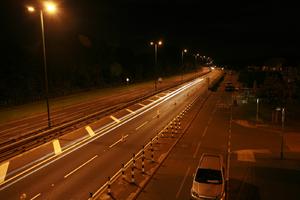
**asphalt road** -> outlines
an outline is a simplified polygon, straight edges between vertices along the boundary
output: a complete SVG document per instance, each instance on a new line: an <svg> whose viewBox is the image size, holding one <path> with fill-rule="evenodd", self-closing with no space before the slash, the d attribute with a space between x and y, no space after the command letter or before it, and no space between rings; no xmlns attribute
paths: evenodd
<svg viewBox="0 0 300 200"><path fill-rule="evenodd" d="M52 126L56 126L60 124L65 123L108 108L108 107L124 103L143 96L155 91L152 82L147 84L140 84L135 86L131 86L127 88L123 88L119 89L114 93L107 93L107 95L100 95L95 98L64 106L52 108L52 99L50 102L50 110L51 120ZM38 113L28 116L0 123L0 142L4 142L12 138L14 138L20 135L25 135L28 133L47 128L48 125L46 108L44 112ZM158 90L172 86L177 84L182 81L175 77L167 81L164 81L160 84L158 84ZM188 74L183 78L188 79L196 74Z"/></svg>
<svg viewBox="0 0 300 200"><path fill-rule="evenodd" d="M203 107L200 109L200 104L195 103L190 112L196 113L196 117L183 137L171 152L166 160L137 199L142 200L147 200L154 199L158 200L171 199L190 199L190 191L192 183L192 177L195 172L202 153L215 153L223 155L224 161L226 165L226 158L228 147L230 112L228 106L231 102L231 95L224 92L224 88L216 92L212 92L210 96Z"/></svg>
<svg viewBox="0 0 300 200"><path fill-rule="evenodd" d="M107 177L112 175L119 170L121 164L131 159L132 154L136 152L145 144L183 109L188 104L200 95L206 92L207 87L205 80L197 79L196 80L183 86L168 92L169 94L163 93L157 95L156 100L150 100L142 102L141 107L146 106L147 102L151 106L128 120L118 122L119 125L98 137L96 137L86 144L71 151L63 154L49 161L38 168L34 168L25 174L23 174L0 186L0 199L19 199L22 195L29 199L87 199L89 196L89 192L94 192L105 182ZM209 74L212 80L218 73L216 71ZM127 136L125 142L118 142L123 135Z"/></svg>
<svg viewBox="0 0 300 200"><path fill-rule="evenodd" d="M246 124L240 123L237 114L240 108L239 106L230 106L233 93L229 92L224 92L224 85L228 82L236 83L236 77L232 76L227 76L223 84L215 94L213 92L200 111L197 103L191 108L190 112L199 113L183 137L171 152L168 157L147 185L139 195L137 200L143 200L186 199L190 199L190 191L192 184L192 177L195 172L202 153L217 153L223 155L226 168L227 182L227 198L231 200L265 200L300 199L299 189L300 177L300 156L294 152L290 155L292 142L288 143L284 140L284 159L280 159L281 134L271 129L257 127ZM289 156L293 155L292 160Z"/></svg>

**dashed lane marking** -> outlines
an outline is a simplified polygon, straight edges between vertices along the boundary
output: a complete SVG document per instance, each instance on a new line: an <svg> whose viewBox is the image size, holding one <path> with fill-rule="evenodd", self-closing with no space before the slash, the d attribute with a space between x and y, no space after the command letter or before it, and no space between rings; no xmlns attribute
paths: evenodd
<svg viewBox="0 0 300 200"><path fill-rule="evenodd" d="M0 183L2 183L5 179L9 164L9 161L5 162L0 164Z"/></svg>
<svg viewBox="0 0 300 200"><path fill-rule="evenodd" d="M85 128L91 137L93 137L95 134L91 127L90 126L86 126Z"/></svg>
<svg viewBox="0 0 300 200"><path fill-rule="evenodd" d="M111 115L110 118L114 120L115 122L120 123L121 121L115 117Z"/></svg>
<svg viewBox="0 0 300 200"><path fill-rule="evenodd" d="M83 167L93 160L99 156L97 155L95 155L95 156L84 163L75 169L73 170L69 173L64 176L64 178L66 178L71 175L75 172L79 170L79 169Z"/></svg>
<svg viewBox="0 0 300 200"><path fill-rule="evenodd" d="M178 198L182 189L186 179L189 173L190 169L190 167L188 167L188 168L185 175L183 180L182 181L179 189L178 190L177 194L176 195L176 200Z"/></svg>
<svg viewBox="0 0 300 200"><path fill-rule="evenodd" d="M120 142L124 140L124 139L128 137L128 134L124 136L121 136L123 137L108 147L111 148L116 145Z"/></svg>
<svg viewBox="0 0 300 200"><path fill-rule="evenodd" d="M137 131L139 129L148 123L148 121L145 122L136 128Z"/></svg>
<svg viewBox="0 0 300 200"><path fill-rule="evenodd" d="M55 155L58 155L62 153L62 150L58 139L54 139L56 140L53 140L53 146Z"/></svg>
<svg viewBox="0 0 300 200"><path fill-rule="evenodd" d="M135 112L129 109L126 109L127 111L131 113L135 113Z"/></svg>
<svg viewBox="0 0 300 200"><path fill-rule="evenodd" d="M33 200L37 198L42 194L40 193L36 195L32 198L29 200Z"/></svg>

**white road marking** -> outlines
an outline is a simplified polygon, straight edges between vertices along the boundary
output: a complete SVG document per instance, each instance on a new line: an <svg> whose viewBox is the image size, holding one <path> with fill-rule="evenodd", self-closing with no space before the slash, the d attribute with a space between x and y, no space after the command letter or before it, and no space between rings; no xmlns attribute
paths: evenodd
<svg viewBox="0 0 300 200"><path fill-rule="evenodd" d="M33 200L37 198L42 194L40 193L36 195L32 198L29 200Z"/></svg>
<svg viewBox="0 0 300 200"><path fill-rule="evenodd" d="M135 113L135 112L129 109L126 109L127 111L131 113Z"/></svg>
<svg viewBox="0 0 300 200"><path fill-rule="evenodd" d="M198 153L201 143L201 141L200 141L197 146L196 150L193 155L193 158L196 158L196 156Z"/></svg>
<svg viewBox="0 0 300 200"><path fill-rule="evenodd" d="M64 176L64 178L66 178L81 168L86 165L93 160L99 156L97 155L95 155L95 156L84 163L75 169L73 170L69 173Z"/></svg>
<svg viewBox="0 0 300 200"><path fill-rule="evenodd" d="M111 148L117 144L122 141L127 137L128 137L128 134L124 136L121 136L123 137L108 147Z"/></svg>
<svg viewBox="0 0 300 200"><path fill-rule="evenodd" d="M0 183L2 183L5 179L9 164L9 161L5 162L0 164Z"/></svg>
<svg viewBox="0 0 300 200"><path fill-rule="evenodd" d="M95 134L91 127L90 126L86 126L85 128L91 137L93 137Z"/></svg>
<svg viewBox="0 0 300 200"><path fill-rule="evenodd" d="M115 117L111 115L110 118L114 120L115 122L120 123L120 120Z"/></svg>
<svg viewBox="0 0 300 200"><path fill-rule="evenodd" d="M208 126L206 126L202 135L203 138L205 136L208 129Z"/></svg>
<svg viewBox="0 0 300 200"><path fill-rule="evenodd" d="M156 100L148 99L147 98L148 101L153 102Z"/></svg>
<svg viewBox="0 0 300 200"><path fill-rule="evenodd" d="M147 121L145 122L136 128L136 130L140 129L142 127L149 122Z"/></svg>
<svg viewBox="0 0 300 200"><path fill-rule="evenodd" d="M145 105L140 103L137 104L143 107L145 107Z"/></svg>
<svg viewBox="0 0 300 200"><path fill-rule="evenodd" d="M183 180L182 181L179 189L176 195L176 200L179 196L185 181L189 173L190 169L190 167L188 167L188 168L185 175Z"/></svg>
<svg viewBox="0 0 300 200"><path fill-rule="evenodd" d="M54 139L56 140L53 140L53 146L55 155L58 155L62 153L62 150L58 139Z"/></svg>

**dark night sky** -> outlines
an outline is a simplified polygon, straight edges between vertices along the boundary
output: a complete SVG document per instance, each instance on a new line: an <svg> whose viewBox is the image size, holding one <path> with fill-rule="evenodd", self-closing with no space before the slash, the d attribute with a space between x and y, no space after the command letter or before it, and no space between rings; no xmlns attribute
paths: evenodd
<svg viewBox="0 0 300 200"><path fill-rule="evenodd" d="M87 36L94 41L106 40L113 44L119 44L132 47L136 51L142 51L151 38L163 38L166 45L189 48L202 54L211 56L221 63L253 63L269 57L285 57L293 61L300 57L299 38L300 28L298 18L300 18L297 4L284 1L216 1L188 0L109 0L60 0L60 12L58 16L47 19L48 34L58 38L67 40L75 35L82 34ZM13 0L5 2L1 9L3 9L1 20L3 24L1 34L2 48L10 49L6 54L13 54L11 44L18 46L25 46L33 41L32 36L39 37L38 27L33 28L36 18L29 16L24 7L28 1Z"/></svg>

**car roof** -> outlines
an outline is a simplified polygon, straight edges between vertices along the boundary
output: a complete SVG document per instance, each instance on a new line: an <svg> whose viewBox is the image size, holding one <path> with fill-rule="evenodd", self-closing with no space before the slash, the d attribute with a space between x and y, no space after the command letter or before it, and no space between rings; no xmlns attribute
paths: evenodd
<svg viewBox="0 0 300 200"><path fill-rule="evenodd" d="M208 154L204 153L206 154L202 154L199 164L199 168L211 169L220 170L222 168L223 160L222 155L218 154Z"/></svg>

